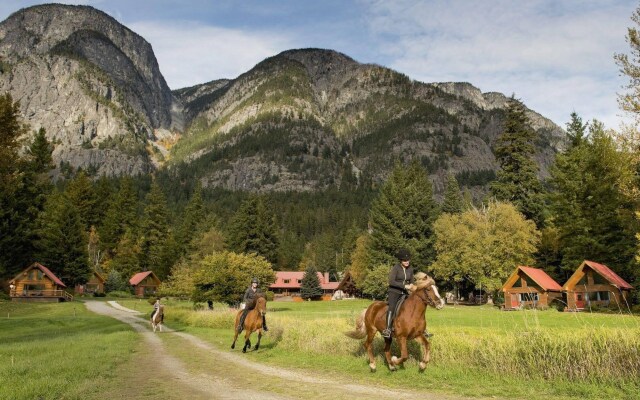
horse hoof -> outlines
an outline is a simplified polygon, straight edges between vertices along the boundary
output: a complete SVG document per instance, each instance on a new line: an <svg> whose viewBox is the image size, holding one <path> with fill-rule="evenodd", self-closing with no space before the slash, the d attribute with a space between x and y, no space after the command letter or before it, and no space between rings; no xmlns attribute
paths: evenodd
<svg viewBox="0 0 640 400"><path fill-rule="evenodd" d="M423 362L420 362L419 365L419 371L422 372L426 369L427 364Z"/></svg>
<svg viewBox="0 0 640 400"><path fill-rule="evenodd" d="M392 365L398 365L398 358L396 356L392 356L391 361Z"/></svg>
<svg viewBox="0 0 640 400"><path fill-rule="evenodd" d="M374 364L369 364L370 368L370 372L376 372L376 365Z"/></svg>
<svg viewBox="0 0 640 400"><path fill-rule="evenodd" d="M392 372L396 372L397 370L398 369L394 366L389 366L389 370Z"/></svg>
<svg viewBox="0 0 640 400"><path fill-rule="evenodd" d="M246 348L243 348L242 352L245 353L246 353Z"/></svg>
<svg viewBox="0 0 640 400"><path fill-rule="evenodd" d="M235 344L232 344L231 347L231 349L235 349Z"/></svg>
<svg viewBox="0 0 640 400"><path fill-rule="evenodd" d="M259 349L259 345L257 345L254 347L254 351Z"/></svg>

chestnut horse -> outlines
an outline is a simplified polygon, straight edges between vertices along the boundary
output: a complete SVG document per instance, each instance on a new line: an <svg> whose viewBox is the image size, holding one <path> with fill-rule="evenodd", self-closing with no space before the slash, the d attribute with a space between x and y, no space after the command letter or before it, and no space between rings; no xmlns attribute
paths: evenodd
<svg viewBox="0 0 640 400"><path fill-rule="evenodd" d="M395 356L391 357L390 352L392 338L385 339L384 351L386 360L390 370L394 371L408 359L407 340L415 339L422 344L422 359L419 364L420 371L424 370L430 359L430 342L424 334L426 326L425 313L428 304L440 310L444 305L444 301L440 296L434 280L423 273L419 272L415 275L416 281L411 294L404 300L394 320L393 337L397 338L401 351L401 355L399 359ZM386 313L388 306L384 301L375 301L361 314L356 323L356 330L345 334L356 339L366 338L364 346L368 353L370 370L375 373L376 365L372 344L377 331L382 332L386 327Z"/></svg>
<svg viewBox="0 0 640 400"><path fill-rule="evenodd" d="M158 327L161 333L162 331L163 320L164 310L164 305L159 305L157 310L152 314L151 319L151 324L153 328L153 332L155 332Z"/></svg>
<svg viewBox="0 0 640 400"><path fill-rule="evenodd" d="M258 330L258 341L253 350L259 350L260 342L262 336L263 324L263 317L266 313L266 300L263 296L256 299L256 304L254 308L247 313L244 323L245 337L245 343L242 351L245 353L248 348L251 348L250 336L254 331ZM231 347L233 350L235 347L236 341L239 334L238 327L243 310L240 310L237 314L234 326L235 333L233 343Z"/></svg>

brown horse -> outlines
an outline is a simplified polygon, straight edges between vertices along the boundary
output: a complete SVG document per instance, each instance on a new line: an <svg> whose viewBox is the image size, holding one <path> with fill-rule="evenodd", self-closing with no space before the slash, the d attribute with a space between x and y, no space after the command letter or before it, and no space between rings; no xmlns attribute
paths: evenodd
<svg viewBox="0 0 640 400"><path fill-rule="evenodd" d="M245 353L248 348L251 348L250 336L254 331L258 330L258 341L253 350L259 350L260 342L262 336L263 324L263 317L266 313L266 300L263 296L256 299L256 304L254 308L247 313L244 323L245 337L245 343L242 351ZM233 350L235 347L236 341L239 334L238 327L243 310L240 310L237 314L234 326L235 333L233 343L231 347Z"/></svg>
<svg viewBox="0 0 640 400"><path fill-rule="evenodd" d="M422 359L419 364L420 371L424 370L430 359L430 342L424 334L426 326L425 313L428 304L440 310L444 305L444 301L439 294L434 280L423 273L415 274L416 282L414 289L401 306L394 321L393 335L398 341L401 351L401 355L399 359L395 356L391 357L390 351L392 339L385 339L385 346L384 351L386 360L390 370L394 371L408 359L407 340L415 339L422 344ZM382 332L386 327L386 313L388 306L385 302L375 301L361 314L356 323L356 330L345 334L356 339L366 338L364 346L368 353L370 370L375 373L376 366L372 343L377 331Z"/></svg>
<svg viewBox="0 0 640 400"><path fill-rule="evenodd" d="M164 309L164 305L159 305L157 310L153 312L152 316L151 317L151 323L154 333L158 327L161 333L162 331L163 321Z"/></svg>

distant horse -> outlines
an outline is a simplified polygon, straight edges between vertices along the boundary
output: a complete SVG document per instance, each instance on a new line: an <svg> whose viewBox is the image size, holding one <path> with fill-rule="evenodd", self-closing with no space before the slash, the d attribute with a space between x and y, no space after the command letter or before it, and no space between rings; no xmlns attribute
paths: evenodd
<svg viewBox="0 0 640 400"><path fill-rule="evenodd" d="M258 341L253 350L259 350L260 342L262 336L263 324L263 317L266 313L266 299L263 297L258 297L256 301L256 306L247 313L244 323L245 337L245 343L242 351L245 353L248 348L251 348L250 336L254 331L258 331ZM231 347L233 350L235 347L236 341L239 334L238 328L243 310L240 310L237 314L234 326L235 333L233 343Z"/></svg>
<svg viewBox="0 0 640 400"><path fill-rule="evenodd" d="M413 291L404 301L396 315L393 326L393 335L398 341L401 351L401 355L399 359L395 356L391 357L390 352L392 338L386 339L384 351L386 360L390 370L394 371L408 359L407 339L415 339L422 344L422 359L419 364L420 371L424 370L430 359L430 342L424 334L426 326L425 313L428 304L440 310L444 305L444 301L440 296L434 280L421 272L415 275L416 283ZM356 331L346 332L347 336L358 339L366 338L364 346L368 353L370 370L375 373L376 366L372 343L377 331L382 332L386 327L386 314L388 306L385 302L375 301L361 314L356 323Z"/></svg>
<svg viewBox="0 0 640 400"><path fill-rule="evenodd" d="M156 332L156 329L159 329L160 332L162 332L163 321L164 311L164 305L159 305L157 310L153 312L152 316L151 317L151 324L153 328L153 332Z"/></svg>

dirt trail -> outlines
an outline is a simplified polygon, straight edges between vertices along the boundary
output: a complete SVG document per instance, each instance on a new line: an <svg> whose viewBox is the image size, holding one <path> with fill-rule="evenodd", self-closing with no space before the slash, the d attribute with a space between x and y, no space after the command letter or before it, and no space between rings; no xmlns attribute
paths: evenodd
<svg viewBox="0 0 640 400"><path fill-rule="evenodd" d="M352 382L331 380L309 374L269 366L248 360L240 355L220 350L208 343L192 335L171 330L165 326L162 335L172 335L161 340L159 334L151 332L149 322L135 315L131 311L122 307L115 308L103 302L87 301L85 304L90 311L115 318L131 326L144 337L144 354L138 354L133 374L142 373L141 377L130 376L134 382L126 392L134 398L145 398L145 392L152 391L149 380L165 383L170 381L171 393L176 393L176 399L256 399L265 400L294 399L311 396L335 399L360 399L383 398L406 399L444 399L457 400L462 398L421 392L405 391L359 385ZM180 340L195 351L181 351L189 358L188 363L170 354L162 340ZM207 372L193 372L193 364L197 364ZM149 398L158 396L156 392L147 394ZM130 391L138 391L137 396Z"/></svg>

